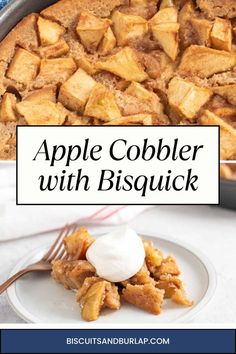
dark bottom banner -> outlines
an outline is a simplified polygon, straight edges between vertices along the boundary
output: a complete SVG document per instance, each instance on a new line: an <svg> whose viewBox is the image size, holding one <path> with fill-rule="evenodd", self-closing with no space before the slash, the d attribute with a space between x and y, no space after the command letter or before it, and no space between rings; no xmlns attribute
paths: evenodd
<svg viewBox="0 0 236 354"><path fill-rule="evenodd" d="M74 329L3 329L1 332L1 353L235 353L235 330L226 330L168 329L163 330L157 329Z"/></svg>

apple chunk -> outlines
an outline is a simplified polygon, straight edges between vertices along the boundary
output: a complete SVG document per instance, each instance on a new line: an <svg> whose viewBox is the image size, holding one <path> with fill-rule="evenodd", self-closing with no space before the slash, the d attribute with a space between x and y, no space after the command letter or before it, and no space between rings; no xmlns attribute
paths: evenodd
<svg viewBox="0 0 236 354"><path fill-rule="evenodd" d="M62 26L55 22L45 19L40 16L39 16L37 24L38 25L38 29L40 41L41 45L44 46L52 45L59 41L60 37L64 34L65 30Z"/></svg>
<svg viewBox="0 0 236 354"><path fill-rule="evenodd" d="M22 115L25 119L29 125L61 125L64 123L66 116L66 111L63 106L59 103L55 103L51 101L47 100L43 100L37 102L25 101L19 102L16 106L18 113Z"/></svg>
<svg viewBox="0 0 236 354"><path fill-rule="evenodd" d="M98 61L96 64L97 69L108 71L128 81L134 81L141 82L147 79L148 76L139 62L136 54L134 50L129 47L125 47L115 54L103 61Z"/></svg>
<svg viewBox="0 0 236 354"><path fill-rule="evenodd" d="M86 72L80 68L64 83L62 85L60 89L58 100L66 107L72 110L79 111L83 110L86 103L92 90L96 84L95 80L90 76Z"/></svg>
<svg viewBox="0 0 236 354"><path fill-rule="evenodd" d="M174 111L182 117L189 119L193 119L202 106L209 100L213 93L208 89L199 87L190 82L186 81L181 78L176 77L171 80L168 89L168 99L171 106Z"/></svg>
<svg viewBox="0 0 236 354"><path fill-rule="evenodd" d="M108 121L122 117L118 107L114 96L112 92L103 85L99 83L97 83L95 87L93 89L91 93L85 108L84 115L89 116L100 119L104 121Z"/></svg>
<svg viewBox="0 0 236 354"><path fill-rule="evenodd" d="M93 14L87 11L83 11L80 16L78 24L76 28L77 33L81 41L81 42L84 46L89 52L95 52L99 44L111 23L111 21L107 19L102 19L93 15Z"/></svg>
<svg viewBox="0 0 236 354"><path fill-rule="evenodd" d="M16 121L17 119L15 110L16 106L16 97L14 94L8 93L6 92L3 96L2 101L0 107L0 121L3 122Z"/></svg>
<svg viewBox="0 0 236 354"><path fill-rule="evenodd" d="M179 66L178 71L180 75L189 76L198 76L202 78L208 78L214 74L230 70L236 65L236 53L213 49L202 46L192 45L186 49L183 55Z"/></svg>
<svg viewBox="0 0 236 354"><path fill-rule="evenodd" d="M163 114L163 106L158 96L153 92L151 92L144 88L141 84L134 82L133 81L125 91L126 94L133 96L137 98L141 101L143 101L148 104L150 108L150 112L153 114L158 114L156 115L162 116Z"/></svg>
<svg viewBox="0 0 236 354"><path fill-rule="evenodd" d="M113 26L114 33L116 37L118 46L122 46L127 45L131 39L140 38L145 35L148 31L148 23L145 19L140 16L133 15L129 15L122 13L117 10L118 11L114 11L112 18Z"/></svg>
<svg viewBox="0 0 236 354"><path fill-rule="evenodd" d="M68 53L70 48L64 39L60 39L59 41L52 45L47 46L40 48L39 52L42 58L50 59L51 58L57 58L67 54Z"/></svg>
<svg viewBox="0 0 236 354"><path fill-rule="evenodd" d="M156 25L162 23L177 23L178 15L177 9L174 7L167 7L160 10L153 16L149 22L151 26L154 25Z"/></svg>
<svg viewBox="0 0 236 354"><path fill-rule="evenodd" d="M16 81L17 82L21 83L26 84L35 79L35 76L36 78L40 63L40 59L38 56L31 53L24 49L20 48L18 48L10 64L9 68L7 72L7 77Z"/></svg>
<svg viewBox="0 0 236 354"><path fill-rule="evenodd" d="M196 17L194 17L190 19L191 23L191 24L194 30L197 35L198 39L198 44L201 45L206 45L206 46L210 45L210 36L213 24L211 21L204 19Z"/></svg>
<svg viewBox="0 0 236 354"><path fill-rule="evenodd" d="M110 27L109 27L104 35L104 37L100 45L99 46L99 52L101 55L105 55L109 54L116 45L116 39Z"/></svg>
<svg viewBox="0 0 236 354"><path fill-rule="evenodd" d="M211 38L212 46L217 49L228 51L231 51L232 45L232 27L230 21L225 19L220 18L216 18L214 22L213 27L211 33Z"/></svg>
<svg viewBox="0 0 236 354"><path fill-rule="evenodd" d="M212 87L213 92L223 97L231 104L236 106L236 84L231 84L233 85L228 85Z"/></svg>
<svg viewBox="0 0 236 354"><path fill-rule="evenodd" d="M220 126L220 156L221 160L226 160L236 155L236 130L222 119L220 117L213 113L208 110L206 110L200 119L200 123L203 125L216 125Z"/></svg>
<svg viewBox="0 0 236 354"><path fill-rule="evenodd" d="M178 54L178 47L179 41L178 37L179 25L178 23L163 23L156 25L152 26L152 31L154 39L157 40L160 45L163 49L166 54L174 61L176 58Z"/></svg>
<svg viewBox="0 0 236 354"><path fill-rule="evenodd" d="M37 80L42 80L47 83L58 82L58 83L66 81L76 70L77 68L75 61L72 58L68 57L69 58L64 57L66 58L46 59L42 59L41 62L39 76L38 74Z"/></svg>

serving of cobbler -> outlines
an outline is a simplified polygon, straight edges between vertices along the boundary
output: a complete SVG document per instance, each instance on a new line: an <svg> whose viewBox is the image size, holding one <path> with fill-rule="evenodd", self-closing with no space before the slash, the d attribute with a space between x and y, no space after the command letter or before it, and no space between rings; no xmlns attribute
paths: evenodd
<svg viewBox="0 0 236 354"><path fill-rule="evenodd" d="M86 258L86 253L91 246L95 241L86 228L82 227L77 231L64 239L64 243L67 254L66 259L53 261L52 266L52 277L66 288L76 291L76 300L79 304L81 308L81 315L84 320L89 321L97 320L104 308L108 308L112 310L119 310L121 306L122 302L127 302L143 310L155 315L161 314L161 308L165 299L170 299L178 305L192 306L193 302L188 299L185 292L184 286L180 278L180 270L173 256L165 257L160 249L155 249L151 243L143 240L144 253L145 259L142 267L134 276L121 282L110 282L98 276L95 268Z"/></svg>
<svg viewBox="0 0 236 354"><path fill-rule="evenodd" d="M0 44L0 159L15 159L15 125L174 125L219 125L221 134L221 159L230 159L236 156L236 7L234 0L159 0L61 0L37 14L33 13L24 18L6 37Z"/></svg>

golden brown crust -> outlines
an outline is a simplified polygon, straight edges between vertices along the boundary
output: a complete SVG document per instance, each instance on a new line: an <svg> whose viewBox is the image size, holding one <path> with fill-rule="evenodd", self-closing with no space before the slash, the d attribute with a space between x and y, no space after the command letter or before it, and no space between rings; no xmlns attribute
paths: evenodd
<svg viewBox="0 0 236 354"><path fill-rule="evenodd" d="M0 43L0 107L5 92L15 95L6 95L3 104L0 132L0 159L14 159L15 149L15 126L19 124L92 125L138 125L201 124L200 118L205 108L217 115L236 132L235 118L236 104L232 90L236 84L236 24L233 18L235 11L234 0L229 0L223 7L219 0L199 1L185 0L162 1L152 0L60 0L38 14L30 14L17 24L9 34ZM51 85L55 87L55 99L42 100L40 89ZM76 79L76 73L83 69L87 76L79 89L81 78ZM24 99L35 91L38 93L32 105ZM95 82L95 88L85 93L88 83ZM178 92L186 92L185 97L176 97ZM172 84L178 84L178 89L174 88L170 96ZM213 102L220 101L217 107L213 109ZM227 141L221 140L226 145L222 148L228 150ZM188 86L189 90L184 90L184 86Z"/></svg>
<svg viewBox="0 0 236 354"><path fill-rule="evenodd" d="M22 19L12 30L0 43L0 61L5 61L3 62L9 63L11 60L15 52L15 47L18 46L28 50L35 50L38 46L38 41L36 29L36 22L39 15L33 13Z"/></svg>
<svg viewBox="0 0 236 354"><path fill-rule="evenodd" d="M154 285L150 284L138 285L134 285L128 284L126 288L124 289L122 293L124 300L146 311L156 315L160 314L161 310L161 306L163 301L164 295L164 291L157 288Z"/></svg>
<svg viewBox="0 0 236 354"><path fill-rule="evenodd" d="M225 1L219 0L197 0L197 3L199 7L209 18L213 19L218 16L221 17L232 18L236 17L236 7L235 0L229 0Z"/></svg>
<svg viewBox="0 0 236 354"><path fill-rule="evenodd" d="M42 11L41 14L45 17L53 20L63 25L64 27L69 28L74 24L83 10L87 10L92 12L96 15L100 17L106 17L110 15L112 10L116 7L126 3L126 0L89 0L91 1L85 0L61 0Z"/></svg>

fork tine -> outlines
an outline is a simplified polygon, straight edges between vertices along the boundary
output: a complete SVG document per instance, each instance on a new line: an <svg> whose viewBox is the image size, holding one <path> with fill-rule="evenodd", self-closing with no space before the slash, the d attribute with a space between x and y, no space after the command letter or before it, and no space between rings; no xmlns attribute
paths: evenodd
<svg viewBox="0 0 236 354"><path fill-rule="evenodd" d="M64 236L61 241L59 243L57 247L55 248L47 259L47 262L51 262L52 260L56 259L59 253L64 252L64 249L65 251L63 244L64 246Z"/></svg>
<svg viewBox="0 0 236 354"><path fill-rule="evenodd" d="M56 260L63 259L63 258L67 253L64 247L62 248L60 253L55 256L57 257L53 257L52 260L50 260L49 258L49 262L51 262L53 260Z"/></svg>
<svg viewBox="0 0 236 354"><path fill-rule="evenodd" d="M70 234L74 232L75 232L78 227L77 224L73 223L75 224L66 225L62 228L59 234L59 235L55 241L52 246L42 260L47 262L51 262L51 261L56 259L60 259L64 253L64 248L63 246L64 242L64 238Z"/></svg>
<svg viewBox="0 0 236 354"><path fill-rule="evenodd" d="M62 237L65 229L66 227L65 225L61 230L58 236L51 247L50 248L47 253L43 256L42 260L45 261L47 261L48 257L49 257L56 246Z"/></svg>

